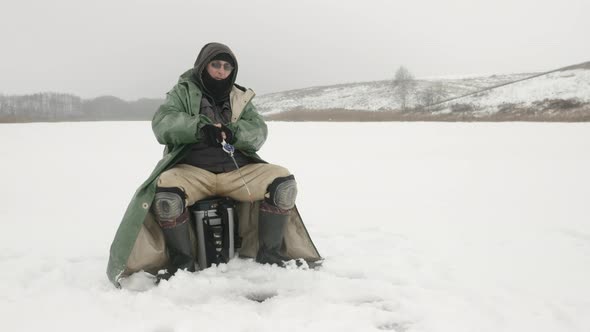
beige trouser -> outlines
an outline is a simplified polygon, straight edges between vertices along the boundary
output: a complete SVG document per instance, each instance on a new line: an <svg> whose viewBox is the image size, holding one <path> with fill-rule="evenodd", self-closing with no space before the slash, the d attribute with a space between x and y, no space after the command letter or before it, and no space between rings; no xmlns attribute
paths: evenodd
<svg viewBox="0 0 590 332"><path fill-rule="evenodd" d="M271 164L258 163L256 164L249 164L240 168L241 174L246 182L251 194L251 198L245 187L238 170L225 173L215 174L200 168L184 164L177 165L161 174L158 180L158 187L162 187L166 188L175 187L182 189L186 195L186 205L189 206L200 200L214 196L218 196L229 197L238 201L257 201L263 199L268 186L278 177L283 177L291 175L286 168L280 166Z"/></svg>

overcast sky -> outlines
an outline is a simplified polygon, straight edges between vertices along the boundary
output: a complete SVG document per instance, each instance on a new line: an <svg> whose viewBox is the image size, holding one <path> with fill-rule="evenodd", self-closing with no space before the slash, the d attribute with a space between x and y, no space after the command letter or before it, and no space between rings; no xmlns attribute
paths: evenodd
<svg viewBox="0 0 590 332"><path fill-rule="evenodd" d="M543 71L590 60L590 0L408 0L404 1L390 0L227 0L223 1L153 0L105 0L97 1L75 0L0 0L0 94L21 94L48 91L72 93L85 98L112 95L131 100L143 97L161 98L175 83L179 75L192 66L199 50L206 42L215 41L227 44L237 55L240 67L237 83L252 88L259 94L320 85L364 81L391 79L399 66L404 65L417 77Z"/></svg>

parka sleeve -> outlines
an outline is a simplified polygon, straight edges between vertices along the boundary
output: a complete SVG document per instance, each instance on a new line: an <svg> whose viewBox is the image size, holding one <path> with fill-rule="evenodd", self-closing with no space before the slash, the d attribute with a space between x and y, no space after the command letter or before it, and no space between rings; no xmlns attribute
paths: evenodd
<svg viewBox="0 0 590 332"><path fill-rule="evenodd" d="M239 120L228 125L233 132L235 137L234 145L236 149L248 153L255 153L260 149L266 140L268 133L267 126L262 116L256 111L254 106L250 103L249 103L244 110L242 115Z"/></svg>
<svg viewBox="0 0 590 332"><path fill-rule="evenodd" d="M167 94L166 101L159 107L152 120L152 129L159 144L172 145L196 143L200 140L199 135L200 128L204 125L203 118L200 114L192 115L187 112L186 107L179 95L178 89L173 89Z"/></svg>

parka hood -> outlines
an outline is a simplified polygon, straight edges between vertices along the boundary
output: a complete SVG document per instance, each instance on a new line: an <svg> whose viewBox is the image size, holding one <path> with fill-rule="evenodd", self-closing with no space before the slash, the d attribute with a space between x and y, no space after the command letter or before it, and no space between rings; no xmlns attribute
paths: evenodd
<svg viewBox="0 0 590 332"><path fill-rule="evenodd" d="M200 51L194 64L193 73L193 79L206 95L212 95L212 91L208 91L207 87L204 83L202 75L208 63L217 55L223 53L229 54L232 58L234 63L234 68L228 78L230 81L228 94L235 82L238 70L238 63L235 56L229 47L223 44L214 42L205 45Z"/></svg>

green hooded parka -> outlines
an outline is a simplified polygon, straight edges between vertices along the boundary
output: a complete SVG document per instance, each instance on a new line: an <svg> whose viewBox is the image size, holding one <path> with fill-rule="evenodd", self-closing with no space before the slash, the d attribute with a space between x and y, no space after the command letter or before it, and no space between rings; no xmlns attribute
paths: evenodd
<svg viewBox="0 0 590 332"><path fill-rule="evenodd" d="M195 72L200 73L203 63L222 52L233 55L227 46L216 43L206 45L200 53L194 68L181 75L178 82L167 95L165 102L159 108L152 119L152 127L158 142L165 145L164 155L150 175L136 191L123 217L111 246L107 271L108 279L119 288L121 279L141 270L154 274L167 265L168 257L162 232L150 209L156 192L157 180L160 174L172 167L183 158L190 145L199 142L199 132L204 125L213 123L208 117L199 114L202 92ZM255 94L252 90L233 85L230 95L232 114L231 123L227 125L234 134L236 148L251 158L263 162L256 153L267 138L267 128L261 115L257 113L251 101ZM295 259L302 258L309 262L318 262L321 258L306 229L296 206L292 211L285 230L284 251L286 256ZM238 208L239 227L242 240L242 247L239 252L240 257L255 257L258 249L257 225L259 203L240 202ZM234 81L237 70L237 62L233 74Z"/></svg>

